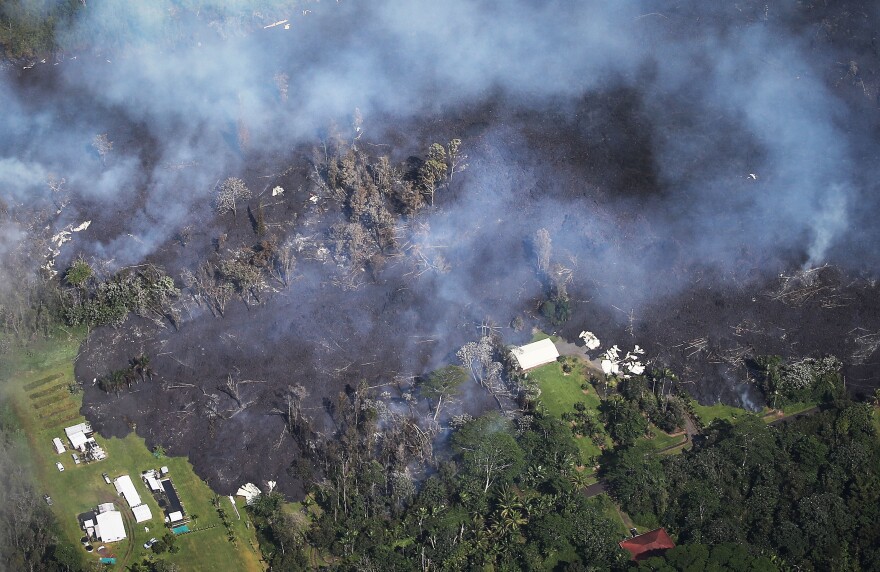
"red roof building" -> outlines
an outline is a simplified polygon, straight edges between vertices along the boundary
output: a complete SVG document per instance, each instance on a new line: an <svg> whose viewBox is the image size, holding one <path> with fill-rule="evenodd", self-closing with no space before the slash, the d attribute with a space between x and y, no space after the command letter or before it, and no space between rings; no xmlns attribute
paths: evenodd
<svg viewBox="0 0 880 572"><path fill-rule="evenodd" d="M620 542L619 546L630 553L633 561L641 561L656 556L660 556L667 550L676 546L663 527L655 530L630 538Z"/></svg>

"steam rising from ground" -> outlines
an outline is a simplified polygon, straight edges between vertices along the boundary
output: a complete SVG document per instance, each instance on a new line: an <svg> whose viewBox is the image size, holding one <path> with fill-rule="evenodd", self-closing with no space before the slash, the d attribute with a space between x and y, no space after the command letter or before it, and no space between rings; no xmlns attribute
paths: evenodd
<svg viewBox="0 0 880 572"><path fill-rule="evenodd" d="M390 302L368 298L332 319L315 304L326 276L313 268L302 268L296 293L274 310L238 311L240 320L264 319L248 339L282 368L286 335L305 345L303 360L320 367L342 353L350 363L397 363L409 374L447 362L463 337L461 325L486 316L506 322L547 290L536 276L531 241L539 227L551 231L554 259L574 271L573 296L625 321L630 312L694 284L760 281L784 268L831 264L876 272L876 100L880 67L858 30L833 46L835 16L759 3L682 2L661 12L649 2L408 1L328 2L254 12L243 2L207 2L196 16L169 1L89 4L70 37L97 36L113 22L121 26L130 47L66 53L63 60L5 73L0 83L5 108L0 124L0 198L12 206L58 199L45 183L49 177L64 178L69 200L49 233L91 219L90 229L76 234L62 256L83 253L118 268L157 255L183 227L192 227L205 241L224 230L213 215L212 188L227 176L243 177L256 195L268 196L286 166L308 163L308 147L329 141L333 124L346 137L357 108L365 120L359 146L400 161L438 141L461 138L471 166L437 196L437 206L401 232L406 240L427 250L441 247L450 272L406 279L406 269L391 263L377 290ZM379 347L368 361L345 340L400 333L412 334L396 348ZM105 133L115 146L103 157L91 146L96 135ZM195 363L205 349L192 346L174 358ZM237 356L255 355L252 347L236 339ZM876 30L876 13L869 11L862 28ZM285 17L292 25L262 29ZM198 255L177 249L180 259Z"/></svg>
<svg viewBox="0 0 880 572"><path fill-rule="evenodd" d="M862 256L846 243L852 208L868 190L852 177L857 161L851 150L868 144L850 124L856 120L822 75L828 54L808 43L810 30L793 26L794 15L778 9L720 13L698 2L661 15L641 4L492 2L388 2L307 5L308 16L294 10L253 17L251 34L231 34L232 19L186 18L169 3L132 4L122 11L108 3L92 3L73 33L83 35L113 18L127 20L132 30L177 26L184 41L173 46L146 44L121 54L107 53L61 62L54 96L40 93L39 104L5 80L1 90L10 108L0 125L5 133L0 168L4 196L20 201L41 192L47 172L66 177L69 187L84 198L127 214L128 232L77 246L121 265L140 261L206 204L215 180L244 170L252 157L278 157L299 143L315 141L330 121L346 122L356 107L366 116L367 136L380 140L386 126L370 122L373 117L431 117L501 96L509 107L545 111L564 128L579 130L584 144L612 148L632 144L632 134L602 131L600 112L582 104L584 96L620 89L631 92L630 119L647 144L632 153L649 153L639 188L615 188L606 207L617 220L639 210L651 221L649 241L672 239L686 246L692 262L732 269L745 242L758 251L805 250L806 264L819 265L837 244L840 254ZM509 147L466 184L462 201L444 205L443 219L462 226L461 214L480 209L513 208L530 186L551 185L552 170L524 175L513 189L492 182L498 172L553 159L515 134L491 143ZM646 261L617 250L601 267L623 274L616 282L645 283ZM95 133L108 133L117 144L104 165L88 145ZM583 205L574 213L588 226L603 227L602 215ZM214 3L203 8L205 14L240 13L238 4ZM275 16L291 18L292 28L258 29L260 21L273 22ZM560 205L550 203L537 226L558 220ZM553 237L569 244L571 252L585 251L581 236ZM289 99L281 100L276 75L289 77ZM599 173L589 184L603 185L614 173ZM639 221L627 223L635 237L647 229ZM242 124L249 131L245 149L237 132Z"/></svg>

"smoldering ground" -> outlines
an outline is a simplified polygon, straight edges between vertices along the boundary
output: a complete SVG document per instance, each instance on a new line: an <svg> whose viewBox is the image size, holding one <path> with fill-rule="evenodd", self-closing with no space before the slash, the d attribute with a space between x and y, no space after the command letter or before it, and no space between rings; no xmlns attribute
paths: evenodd
<svg viewBox="0 0 880 572"><path fill-rule="evenodd" d="M684 2L660 11L644 5L463 2L389 3L311 5L291 13L291 28L260 29L287 14L273 13L252 19L247 34L220 16L180 18L175 45L140 44L128 51L70 54L57 66L25 70L2 86L12 113L3 117L4 198L21 204L44 189L43 172L63 177L72 198L55 225L93 219L93 225L65 248L60 265L75 254L112 261L111 268L153 260L176 276L208 255L220 233L239 241L254 240L244 221L213 215L211 190L218 179L242 175L258 195L280 183L289 192L266 212L271 223L289 223L284 233L321 235L326 225L309 201L311 146L320 146L332 121L346 134L355 108L365 117L359 147L402 161L434 142L462 137L470 168L437 194L437 206L401 225L402 242L445 257L448 273L421 272L409 256L393 258L352 292L333 286L334 265L301 260L294 284L251 309L236 303L222 320L195 308L176 334L133 319L124 328L94 331L76 368L86 384L86 414L110 434L136 430L175 453L186 453L219 490L232 489L244 479L278 478L291 492L295 479L285 472L296 452L284 440L283 421L273 413L281 386L297 381L310 388L309 407L320 414L323 399L361 378L377 384L447 363L487 317L504 327L518 315L541 326L536 307L547 291L535 270L531 242L539 227L551 231L554 261L572 268L574 316L562 332L572 340L583 327L614 344L632 340L683 371L689 389L702 400L741 399L720 370L738 367L718 357L740 347L799 355L855 352L853 328L880 331L874 308L877 54L870 46L877 15L870 5L785 8L756 3L719 8ZM167 389L105 397L88 384L141 351L149 352ZM231 373L246 381L250 407L215 428L206 426L203 398ZM797 305L780 295L779 275L826 264L842 268L827 272L828 287ZM146 29L171 18L168 12L132 7L125 14ZM99 26L109 6L92 3L80 27ZM104 132L115 146L103 159L89 144ZM193 230L185 248L172 238L185 226ZM858 379L876 384L876 372L862 364ZM507 329L508 342L523 341L525 334ZM706 338L695 353L687 345ZM11 175L13 168L40 177Z"/></svg>

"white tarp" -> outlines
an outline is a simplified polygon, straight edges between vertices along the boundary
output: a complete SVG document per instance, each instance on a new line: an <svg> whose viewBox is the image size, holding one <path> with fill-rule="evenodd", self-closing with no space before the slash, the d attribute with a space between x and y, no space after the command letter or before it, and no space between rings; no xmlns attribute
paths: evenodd
<svg viewBox="0 0 880 572"><path fill-rule="evenodd" d="M114 485L118 493L124 497L128 503L130 507L135 507L141 504L141 500L129 475L123 475L114 480Z"/></svg>
<svg viewBox="0 0 880 572"><path fill-rule="evenodd" d="M142 504L132 508L133 513L136 521L138 523L144 522L152 519L152 515L149 506Z"/></svg>
<svg viewBox="0 0 880 572"><path fill-rule="evenodd" d="M53 439L53 444L56 451L59 454L63 453L65 450L64 446L60 438L56 437L54 438Z"/></svg>
<svg viewBox="0 0 880 572"><path fill-rule="evenodd" d="M551 339L545 339L537 342L514 348L512 353L519 365L524 371L541 365L555 361L560 356L557 350Z"/></svg>
<svg viewBox="0 0 880 572"><path fill-rule="evenodd" d="M107 511L97 515L95 528L96 534L102 542L114 542L126 538L126 535L122 515L119 511Z"/></svg>

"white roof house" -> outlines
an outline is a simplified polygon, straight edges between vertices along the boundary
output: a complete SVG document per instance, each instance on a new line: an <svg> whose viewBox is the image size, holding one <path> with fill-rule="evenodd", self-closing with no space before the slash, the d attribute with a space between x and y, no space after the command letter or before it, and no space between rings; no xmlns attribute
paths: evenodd
<svg viewBox="0 0 880 572"><path fill-rule="evenodd" d="M134 515L136 522L139 523L147 521L152 519L152 514L150 508L146 504L142 504L137 506L132 507L132 511Z"/></svg>
<svg viewBox="0 0 880 572"><path fill-rule="evenodd" d="M122 515L119 511L113 511L101 512L96 517L96 521L95 532L102 542L114 542L126 538L126 535Z"/></svg>
<svg viewBox="0 0 880 572"><path fill-rule="evenodd" d="M118 493L124 497L128 503L130 507L135 507L141 504L141 500L129 475L123 475L114 480L114 485Z"/></svg>
<svg viewBox="0 0 880 572"><path fill-rule="evenodd" d="M513 348L512 354L522 369L526 370L555 361L560 356L557 350L551 339L545 339L536 342Z"/></svg>
<svg viewBox="0 0 880 572"><path fill-rule="evenodd" d="M56 451L59 454L63 453L65 450L64 446L60 438L56 437L54 438L53 439L53 444Z"/></svg>
<svg viewBox="0 0 880 572"><path fill-rule="evenodd" d="M183 513L179 511L176 511L171 513L166 517L166 521L170 523L174 523L183 520Z"/></svg>
<svg viewBox="0 0 880 572"><path fill-rule="evenodd" d="M84 422L79 424L65 428L66 435L70 438L72 434L77 433L91 433L92 429L89 423Z"/></svg>

